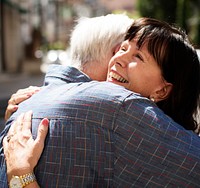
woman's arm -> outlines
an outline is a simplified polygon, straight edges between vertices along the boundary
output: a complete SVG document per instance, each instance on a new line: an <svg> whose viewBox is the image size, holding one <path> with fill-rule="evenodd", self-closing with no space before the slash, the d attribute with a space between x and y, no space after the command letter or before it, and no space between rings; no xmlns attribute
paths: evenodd
<svg viewBox="0 0 200 188"><path fill-rule="evenodd" d="M28 112L20 115L17 120L12 124L10 129L6 137L4 138L3 143L4 152L6 161L8 182L12 179L14 179L13 176L19 176L26 175L30 173L33 174L34 170L35 167L42 153L44 147L44 143L48 130L48 126L49 122L46 118L42 120L38 128L38 132L35 141L32 137L31 128L31 124L32 112L30 111ZM34 179L34 181L26 186L27 188L32 187L36 188L40 186L36 183L36 179Z"/></svg>
<svg viewBox="0 0 200 188"><path fill-rule="evenodd" d="M31 97L31 96L39 91L40 91L41 88L36 86L30 86L27 88L23 89L19 89L16 93L12 95L8 102L8 104L5 114L5 121L7 121L7 120L11 115L14 112L18 109L18 104L19 104L25 100L26 100Z"/></svg>

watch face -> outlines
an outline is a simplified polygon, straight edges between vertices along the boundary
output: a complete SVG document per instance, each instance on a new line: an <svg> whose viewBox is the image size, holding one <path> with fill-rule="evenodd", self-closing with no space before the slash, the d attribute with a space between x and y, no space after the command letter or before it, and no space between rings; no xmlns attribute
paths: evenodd
<svg viewBox="0 0 200 188"><path fill-rule="evenodd" d="M12 177L12 178L10 182L10 187L13 188L22 188L23 187L19 177L16 176Z"/></svg>

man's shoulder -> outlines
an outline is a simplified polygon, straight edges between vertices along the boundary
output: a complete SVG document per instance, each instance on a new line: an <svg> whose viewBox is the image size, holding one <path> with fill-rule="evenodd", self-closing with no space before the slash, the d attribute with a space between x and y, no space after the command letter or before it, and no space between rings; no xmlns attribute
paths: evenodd
<svg viewBox="0 0 200 188"><path fill-rule="evenodd" d="M128 97L126 96L140 97L140 95L133 92L129 90L128 90L122 86L121 86L108 82L104 81L106 82L90 81L92 82L83 83L82 86L83 88L87 88L88 90L98 94L101 95L103 94L111 96L117 96Z"/></svg>
<svg viewBox="0 0 200 188"><path fill-rule="evenodd" d="M59 65L53 64L48 67L48 70L45 76L45 85L49 85L47 84L54 82L58 83L60 81L64 81L66 83L85 82L88 82L92 80L85 74L74 67L69 66L65 65Z"/></svg>
<svg viewBox="0 0 200 188"><path fill-rule="evenodd" d="M56 85L49 85L42 91L36 95L35 96L36 100L42 96L44 95L46 100L42 102L48 102L52 104L54 101L57 105L68 104L69 104L72 100L74 105L77 104L88 102L93 105L96 103L103 105L112 105L116 106L121 105L126 103L128 106L128 101L135 101L139 102L142 107L142 103L149 103L149 100L146 98L141 96L141 95L128 90L121 86L112 83L106 82L90 81L92 82L80 82L64 84ZM60 101L59 103L57 102Z"/></svg>

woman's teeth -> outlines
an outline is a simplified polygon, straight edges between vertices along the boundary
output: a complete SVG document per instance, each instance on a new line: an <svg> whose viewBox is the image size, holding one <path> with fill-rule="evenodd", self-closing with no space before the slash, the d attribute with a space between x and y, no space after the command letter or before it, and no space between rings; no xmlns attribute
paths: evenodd
<svg viewBox="0 0 200 188"><path fill-rule="evenodd" d="M128 81L124 78L120 76L113 72L110 72L110 77L117 80L118 81L124 83L128 83Z"/></svg>

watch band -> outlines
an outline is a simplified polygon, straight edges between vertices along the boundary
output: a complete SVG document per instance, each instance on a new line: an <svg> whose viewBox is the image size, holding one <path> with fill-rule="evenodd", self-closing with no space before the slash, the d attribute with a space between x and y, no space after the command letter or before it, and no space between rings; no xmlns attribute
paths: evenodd
<svg viewBox="0 0 200 188"><path fill-rule="evenodd" d="M35 177L34 173L30 173L23 175L19 176L15 176L13 175L10 181L9 186L11 188L17 188L15 187L19 188L23 188L27 185L35 181L36 181L36 177Z"/></svg>
<svg viewBox="0 0 200 188"><path fill-rule="evenodd" d="M30 173L23 175L19 176L19 177L21 180L23 187L35 181L36 181L36 177L35 177L34 173Z"/></svg>

